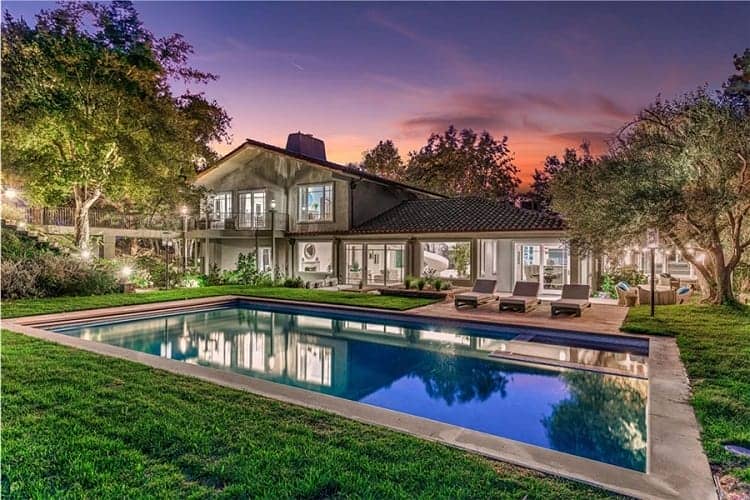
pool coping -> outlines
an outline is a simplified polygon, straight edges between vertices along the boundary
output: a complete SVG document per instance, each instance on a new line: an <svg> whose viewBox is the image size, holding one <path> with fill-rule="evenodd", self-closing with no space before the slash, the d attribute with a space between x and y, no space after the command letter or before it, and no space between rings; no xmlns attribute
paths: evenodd
<svg viewBox="0 0 750 500"><path fill-rule="evenodd" d="M36 326L60 321L64 323L117 315L141 314L151 311L177 310L226 304L240 300L278 304L311 306L360 312L395 314L418 320L445 319L390 310L231 295L183 300L3 319L3 328L37 338L103 355L132 361L175 374L191 377L304 407L325 411L365 423L381 426L527 468L585 483L635 498L718 498L709 466L701 445L697 422L689 402L690 389L686 373L679 359L679 352L674 338L633 335L626 336L649 340L649 402L647 408L648 448L648 471L644 473L464 428L307 390L204 366L189 364L119 347L48 331Z"/></svg>

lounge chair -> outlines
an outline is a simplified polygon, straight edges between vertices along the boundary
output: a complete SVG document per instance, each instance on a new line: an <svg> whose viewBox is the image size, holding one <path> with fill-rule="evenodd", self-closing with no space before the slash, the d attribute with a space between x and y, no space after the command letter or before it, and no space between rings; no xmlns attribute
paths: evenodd
<svg viewBox="0 0 750 500"><path fill-rule="evenodd" d="M470 292L466 292L458 294L454 297L454 304L456 308L460 307L462 305L470 305L475 308L482 304L498 299L495 294L496 284L496 280L482 279L477 279L474 284L473 288Z"/></svg>
<svg viewBox="0 0 750 500"><path fill-rule="evenodd" d="M565 284L563 288L561 299L551 302L551 313L553 316L563 312L571 312L579 317L584 309L592 306L589 301L590 293L590 286L579 284Z"/></svg>
<svg viewBox="0 0 750 500"><path fill-rule="evenodd" d="M501 297L499 304L499 311L509 310L520 311L525 313L537 307L542 301L538 298L539 282L519 281L515 283L512 296L508 297Z"/></svg>

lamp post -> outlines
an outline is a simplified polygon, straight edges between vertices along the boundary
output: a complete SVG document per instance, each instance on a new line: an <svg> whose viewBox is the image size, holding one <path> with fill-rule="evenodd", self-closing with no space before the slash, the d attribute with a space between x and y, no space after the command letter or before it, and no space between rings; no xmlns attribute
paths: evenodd
<svg viewBox="0 0 750 500"><path fill-rule="evenodd" d="M183 273L187 272L188 262L188 241L187 237L188 225L188 218L189 210L187 206L183 205L180 210L183 220L183 252L184 256L183 261Z"/></svg>
<svg viewBox="0 0 750 500"><path fill-rule="evenodd" d="M271 252L271 271L273 276L275 266L275 233L274 235L275 227L275 221L276 203L275 199L272 199L270 204L271 228L271 237L272 241Z"/></svg>
<svg viewBox="0 0 750 500"><path fill-rule="evenodd" d="M646 245L650 250L650 315L652 318L655 314L655 251L659 244L659 238L658 229L652 228L647 230Z"/></svg>

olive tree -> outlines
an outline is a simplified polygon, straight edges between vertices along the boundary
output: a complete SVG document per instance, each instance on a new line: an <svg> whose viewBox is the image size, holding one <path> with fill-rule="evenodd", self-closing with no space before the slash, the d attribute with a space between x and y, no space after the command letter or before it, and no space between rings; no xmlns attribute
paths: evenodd
<svg viewBox="0 0 750 500"><path fill-rule="evenodd" d="M612 249L642 237L648 227L658 228L668 244L674 245L702 276L707 285L707 300L714 303L735 302L730 277L750 244L750 118L743 109L721 95L713 95L703 88L674 100L658 100L640 113L634 121L623 127L607 156L580 168L561 171L552 181L553 208L565 217L571 236L580 246L596 251Z"/></svg>
<svg viewBox="0 0 750 500"><path fill-rule="evenodd" d="M179 34L157 38L142 25L134 8L129 2L114 2L106 4L69 2L51 10L40 11L33 26L6 13L2 28L2 60L3 168L22 180L25 193L34 201L47 205L69 203L74 206L76 244L83 250L89 245L89 211L94 204L104 202L122 206L151 206L173 202L175 196L191 192L191 181L197 166L213 159L215 155L209 144L228 138L229 117L221 107L189 88L216 79L214 75L191 68L186 61L193 49ZM185 88L181 93L174 93L172 87Z"/></svg>

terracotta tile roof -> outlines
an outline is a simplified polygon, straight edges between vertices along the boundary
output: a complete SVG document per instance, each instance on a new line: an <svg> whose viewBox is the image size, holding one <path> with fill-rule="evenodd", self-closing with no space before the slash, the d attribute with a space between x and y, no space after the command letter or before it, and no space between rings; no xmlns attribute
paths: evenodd
<svg viewBox="0 0 750 500"><path fill-rule="evenodd" d="M419 233L521 231L544 230L560 230L564 228L563 220L556 216L537 211L520 208L508 203L480 198L452 198L448 199L426 199L405 201L393 208L367 221L352 229L351 233Z"/></svg>

